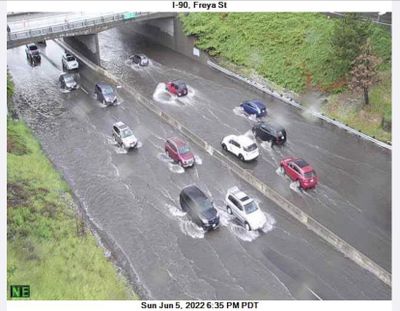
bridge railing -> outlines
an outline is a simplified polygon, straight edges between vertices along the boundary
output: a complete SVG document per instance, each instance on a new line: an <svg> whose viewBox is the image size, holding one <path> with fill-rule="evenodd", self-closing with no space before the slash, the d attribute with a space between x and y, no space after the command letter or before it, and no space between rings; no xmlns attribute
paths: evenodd
<svg viewBox="0 0 400 311"><path fill-rule="evenodd" d="M79 30L87 27L107 24L119 21L128 20L133 19L140 16L152 14L148 12L139 12L131 13L126 12L114 14L104 15L98 17L86 18L81 20L73 21L67 21L63 23L54 24L50 26L39 27L31 29L12 32L8 32L7 41L11 41L44 36L52 34L57 33L74 30Z"/></svg>

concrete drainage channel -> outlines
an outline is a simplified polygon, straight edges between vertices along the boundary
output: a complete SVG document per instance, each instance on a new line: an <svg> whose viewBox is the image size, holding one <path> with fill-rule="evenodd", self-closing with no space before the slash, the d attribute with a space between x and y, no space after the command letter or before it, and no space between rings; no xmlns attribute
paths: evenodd
<svg viewBox="0 0 400 311"><path fill-rule="evenodd" d="M259 83L246 78L239 75L209 60L208 59L207 63L210 67L230 77L253 87L264 93L265 93L274 97L301 110L305 111L306 107L303 106L291 98L284 95L276 91L272 90L265 86ZM309 113L318 118L345 130L348 132L361 138L369 141L379 146L387 149L392 150L392 146L376 139L352 128L336 120L334 120L318 112L312 111Z"/></svg>
<svg viewBox="0 0 400 311"><path fill-rule="evenodd" d="M254 187L266 197L271 200L319 236L332 245L335 249L339 251L363 268L372 273L391 288L391 274L377 264L365 255L353 247L324 226L308 215L296 206L267 185L227 157L220 151L216 149L172 117L163 111L129 85L104 69L97 65L63 42L59 40L54 41L66 50L70 51L82 62L91 69L103 75L117 85L121 85L135 97L139 103L158 116L164 121L180 131L187 138L217 159L226 167L247 183Z"/></svg>

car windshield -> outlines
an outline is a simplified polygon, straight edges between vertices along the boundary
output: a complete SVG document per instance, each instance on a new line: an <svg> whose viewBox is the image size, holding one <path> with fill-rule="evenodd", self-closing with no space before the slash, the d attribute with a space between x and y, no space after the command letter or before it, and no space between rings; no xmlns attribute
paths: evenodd
<svg viewBox="0 0 400 311"><path fill-rule="evenodd" d="M244 147L244 150L247 152L253 151L257 149L257 145L254 143L247 147Z"/></svg>
<svg viewBox="0 0 400 311"><path fill-rule="evenodd" d="M186 145L182 146L179 148L179 154L185 154L190 152L190 148Z"/></svg>
<svg viewBox="0 0 400 311"><path fill-rule="evenodd" d="M102 94L109 95L113 95L114 92L112 88L108 86L109 87L103 87L102 92L104 93Z"/></svg>
<svg viewBox="0 0 400 311"><path fill-rule="evenodd" d="M246 214L249 214L255 212L258 208L255 202L253 201L252 201L244 206Z"/></svg>
<svg viewBox="0 0 400 311"><path fill-rule="evenodd" d="M203 211L212 210L213 209L213 205L211 201L207 198L205 198L200 200L199 199L199 203L198 205L201 211Z"/></svg>
<svg viewBox="0 0 400 311"><path fill-rule="evenodd" d="M133 131L132 133L131 129L127 128L125 130L124 128L121 132L121 137L124 138L128 137L133 135Z"/></svg>
<svg viewBox="0 0 400 311"><path fill-rule="evenodd" d="M76 59L72 56L68 56L66 57L67 61L73 61Z"/></svg>
<svg viewBox="0 0 400 311"><path fill-rule="evenodd" d="M35 46L29 46L29 50L33 51L37 50L37 47Z"/></svg>
<svg viewBox="0 0 400 311"><path fill-rule="evenodd" d="M304 173L304 177L309 178L315 177L316 175L315 171L310 171L312 172L308 172Z"/></svg>

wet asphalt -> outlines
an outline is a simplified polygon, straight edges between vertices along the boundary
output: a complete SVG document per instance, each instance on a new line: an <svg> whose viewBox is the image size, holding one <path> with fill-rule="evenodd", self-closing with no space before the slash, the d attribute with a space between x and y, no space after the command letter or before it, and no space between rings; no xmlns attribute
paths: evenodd
<svg viewBox="0 0 400 311"><path fill-rule="evenodd" d="M363 253L389 272L391 271L391 152L354 136L334 126L315 119L304 113L267 95L263 95L232 80L226 76L169 49L154 43L131 31L129 25L98 34L101 51L102 66L132 85L148 98L152 98L159 106L216 148L220 148L220 143L223 137L230 134L251 134L250 130L256 121L245 116L238 109L239 104L246 99L261 98L267 103L268 114L266 121L271 120L279 123L286 128L288 137L287 146L270 148L267 143L260 144L262 156L256 161L248 164L237 163L249 170L256 176L315 219ZM280 159L287 156L302 157L313 166L320 178L320 183L315 190L298 192L285 178L276 174ZM189 86L189 97L173 100L162 91L162 83L173 79L183 79ZM127 62L128 57L135 52L142 52L150 57L152 64L146 68L139 68Z"/></svg>
<svg viewBox="0 0 400 311"><path fill-rule="evenodd" d="M82 89L68 93L61 93L56 83L61 70L61 48L49 41L47 47L42 50L43 56L41 65L33 68L26 62L23 47L8 51L8 66L16 85L15 105L23 118L38 137L45 152L63 175L97 227L105 232L125 254L148 298L157 299L391 299L391 288L338 252L270 201L236 177L208 154L192 145L197 160L195 167L184 171L168 161L163 152L163 144L166 137L180 134L140 105L123 89L117 89L121 104L114 107L104 107L93 98L92 90L95 83L103 78L85 68L81 69ZM215 231L206 233L192 224L179 209L178 196L181 189L188 184L196 184L212 197L221 215L221 227ZM248 232L225 213L223 199L227 188L237 185L256 199L269 220L262 232ZM214 144L226 129L218 122L205 121L213 115L206 104L212 98L211 91L203 91L196 86L193 104L164 106L180 117L192 116L193 129L198 130L201 119ZM123 121L132 128L142 144L139 149L126 153L115 145L111 137L111 125L117 121ZM151 76L153 71L168 74L168 69L155 62L153 68L139 73L127 65L128 74L118 73L129 79L143 75ZM270 180L281 181L291 198L306 201L301 194L289 192L289 182L276 174L272 165L266 160L262 171L274 170ZM222 104L219 109L226 112L226 122L238 119L243 126L250 122L244 118L236 116ZM192 74L185 74L191 77L189 85L216 84L211 80ZM217 94L229 94L225 85L231 84L232 94L240 87L220 76L224 86ZM271 151L250 168L257 172L257 167L276 151ZM133 82L144 93L146 88L144 77ZM114 47L122 53L130 53L117 45L121 38L114 34ZM119 63L118 54L112 61L104 52L106 68L113 61ZM200 106L198 96L204 97L204 107ZM156 76L154 84L162 77ZM211 123L221 129L212 128ZM169 68L171 75L176 71ZM198 108L202 113L196 114ZM384 171L385 165L379 171Z"/></svg>

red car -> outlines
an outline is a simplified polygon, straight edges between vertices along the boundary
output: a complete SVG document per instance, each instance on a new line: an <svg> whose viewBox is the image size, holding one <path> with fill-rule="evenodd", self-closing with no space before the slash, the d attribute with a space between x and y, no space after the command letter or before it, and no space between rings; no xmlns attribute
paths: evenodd
<svg viewBox="0 0 400 311"><path fill-rule="evenodd" d="M176 95L179 97L184 96L188 94L188 89L186 83L180 80L175 80L167 83L166 84L166 90L172 94Z"/></svg>
<svg viewBox="0 0 400 311"><path fill-rule="evenodd" d="M168 156L176 162L177 162L183 167L190 167L194 165L195 161L194 156L186 142L176 137L172 137L167 139L165 145L165 151Z"/></svg>
<svg viewBox="0 0 400 311"><path fill-rule="evenodd" d="M304 189L314 188L318 182L318 178L314 170L311 165L304 160L300 158L289 157L281 160L280 165L284 172L294 181L298 181L298 186Z"/></svg>

